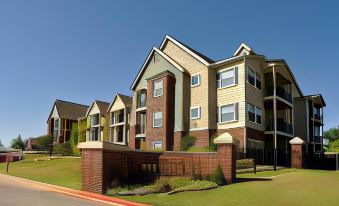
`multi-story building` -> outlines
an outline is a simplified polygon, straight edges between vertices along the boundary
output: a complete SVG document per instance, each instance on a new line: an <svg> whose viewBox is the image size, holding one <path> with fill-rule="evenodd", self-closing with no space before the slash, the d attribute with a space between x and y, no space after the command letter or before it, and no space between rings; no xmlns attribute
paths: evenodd
<svg viewBox="0 0 339 206"><path fill-rule="evenodd" d="M321 94L316 95L306 96L294 99L294 104L295 108L294 112L295 120L295 125L294 129L295 131L295 135L303 139L306 143L306 153L321 153L323 146L323 128L324 124L323 117L323 108L326 104Z"/></svg>
<svg viewBox="0 0 339 206"><path fill-rule="evenodd" d="M288 150L289 146L288 142L294 135L294 99L304 97L293 74L286 61L278 59L271 60L262 55L256 54L247 44L241 44L231 57L218 61L214 61L167 35L159 48L153 48L147 58L132 84L133 100L131 111L129 144L132 148L149 150L153 149L174 150L179 150L182 136L189 135L196 137L196 147L208 147L212 137L225 132L229 133L240 141L240 147L244 152L251 148L271 148Z"/></svg>
<svg viewBox="0 0 339 206"><path fill-rule="evenodd" d="M78 122L78 118L85 116L88 106L66 101L60 100L56 100L53 106L48 119L47 121L48 127L48 132L47 130L48 135L53 135L54 139L54 143L58 144L68 142L70 138L72 128L72 124Z"/></svg>

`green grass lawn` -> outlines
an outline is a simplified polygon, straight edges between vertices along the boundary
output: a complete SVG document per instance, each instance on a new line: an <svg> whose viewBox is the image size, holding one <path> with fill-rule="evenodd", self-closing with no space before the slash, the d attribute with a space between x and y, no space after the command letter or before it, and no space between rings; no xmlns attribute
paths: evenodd
<svg viewBox="0 0 339 206"><path fill-rule="evenodd" d="M125 199L138 202L162 206L181 206L185 205L204 206L210 205L213 206L262 205L324 205L339 205L339 199L338 191L339 187L339 172L331 171L307 170L300 170L287 169L275 172L271 171L265 172L258 172L257 175L251 174L246 174L238 175L239 179L239 183L229 185L210 190L197 192L185 192L172 195L156 194L141 196L124 197ZM270 179L261 179L255 177L265 177L276 176Z"/></svg>
<svg viewBox="0 0 339 206"><path fill-rule="evenodd" d="M15 176L21 177L37 181L66 187L76 189L81 189L81 182L80 159L71 158L57 159L42 161L34 161L35 158L44 157L48 155L36 155L28 154L24 156L24 160L16 162L10 163L9 168L9 174ZM0 163L0 173L6 173L6 163Z"/></svg>

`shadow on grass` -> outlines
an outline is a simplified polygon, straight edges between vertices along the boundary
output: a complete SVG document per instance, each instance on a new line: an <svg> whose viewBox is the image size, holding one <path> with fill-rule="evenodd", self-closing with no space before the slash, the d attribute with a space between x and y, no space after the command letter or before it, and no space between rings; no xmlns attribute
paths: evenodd
<svg viewBox="0 0 339 206"><path fill-rule="evenodd" d="M240 183L249 182L264 181L272 181L272 178L262 177L255 177L251 178L236 178L236 179L234 183Z"/></svg>

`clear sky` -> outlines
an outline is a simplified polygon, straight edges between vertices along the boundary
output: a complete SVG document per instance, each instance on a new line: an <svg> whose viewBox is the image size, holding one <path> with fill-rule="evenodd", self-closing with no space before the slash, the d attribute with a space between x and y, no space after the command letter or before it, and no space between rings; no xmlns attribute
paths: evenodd
<svg viewBox="0 0 339 206"><path fill-rule="evenodd" d="M165 35L169 34L216 61L231 56L241 42L246 42L258 53L270 58L283 58L289 63L304 94L322 93L327 104L325 112L325 128L339 125L339 95L339 70L337 61L339 57L339 6L338 1L313 1L319 3L310 3L310 1L280 1L276 3L269 1L193 1L136 1L110 1L60 0L56 1L42 0L0 0L0 138L5 145L9 144L10 140L20 134L25 138L46 133L47 129L46 122L54 100L61 99L89 105L95 99L111 101L116 92L131 94L129 87L152 47L159 46Z"/></svg>

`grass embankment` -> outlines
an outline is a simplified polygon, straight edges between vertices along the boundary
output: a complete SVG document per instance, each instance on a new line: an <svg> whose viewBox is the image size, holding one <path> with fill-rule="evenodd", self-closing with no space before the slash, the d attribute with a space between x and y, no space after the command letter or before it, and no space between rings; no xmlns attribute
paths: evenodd
<svg viewBox="0 0 339 206"><path fill-rule="evenodd" d="M81 182L80 159L76 158L68 158L56 159L40 161L36 161L33 159L38 158L47 157L47 155L25 154L23 161L14 162L10 163L9 168L9 175L20 177L37 181L51 184L70 188L75 189L81 189ZM0 173L6 173L6 163L0 163Z"/></svg>
<svg viewBox="0 0 339 206"><path fill-rule="evenodd" d="M195 192L187 192L170 195L156 194L141 196L124 197L125 199L138 202L159 206L171 205L180 206L188 205L203 206L207 205L220 206L230 205L234 206L241 205L323 205L338 205L339 199L337 191L339 183L339 172L331 171L307 170L302 170L284 169L276 172L272 171L262 172L258 172L257 175L247 174L238 175L239 179L239 183L228 185L211 190ZM254 177L269 177L272 176L278 176L271 179L267 178L263 179Z"/></svg>

